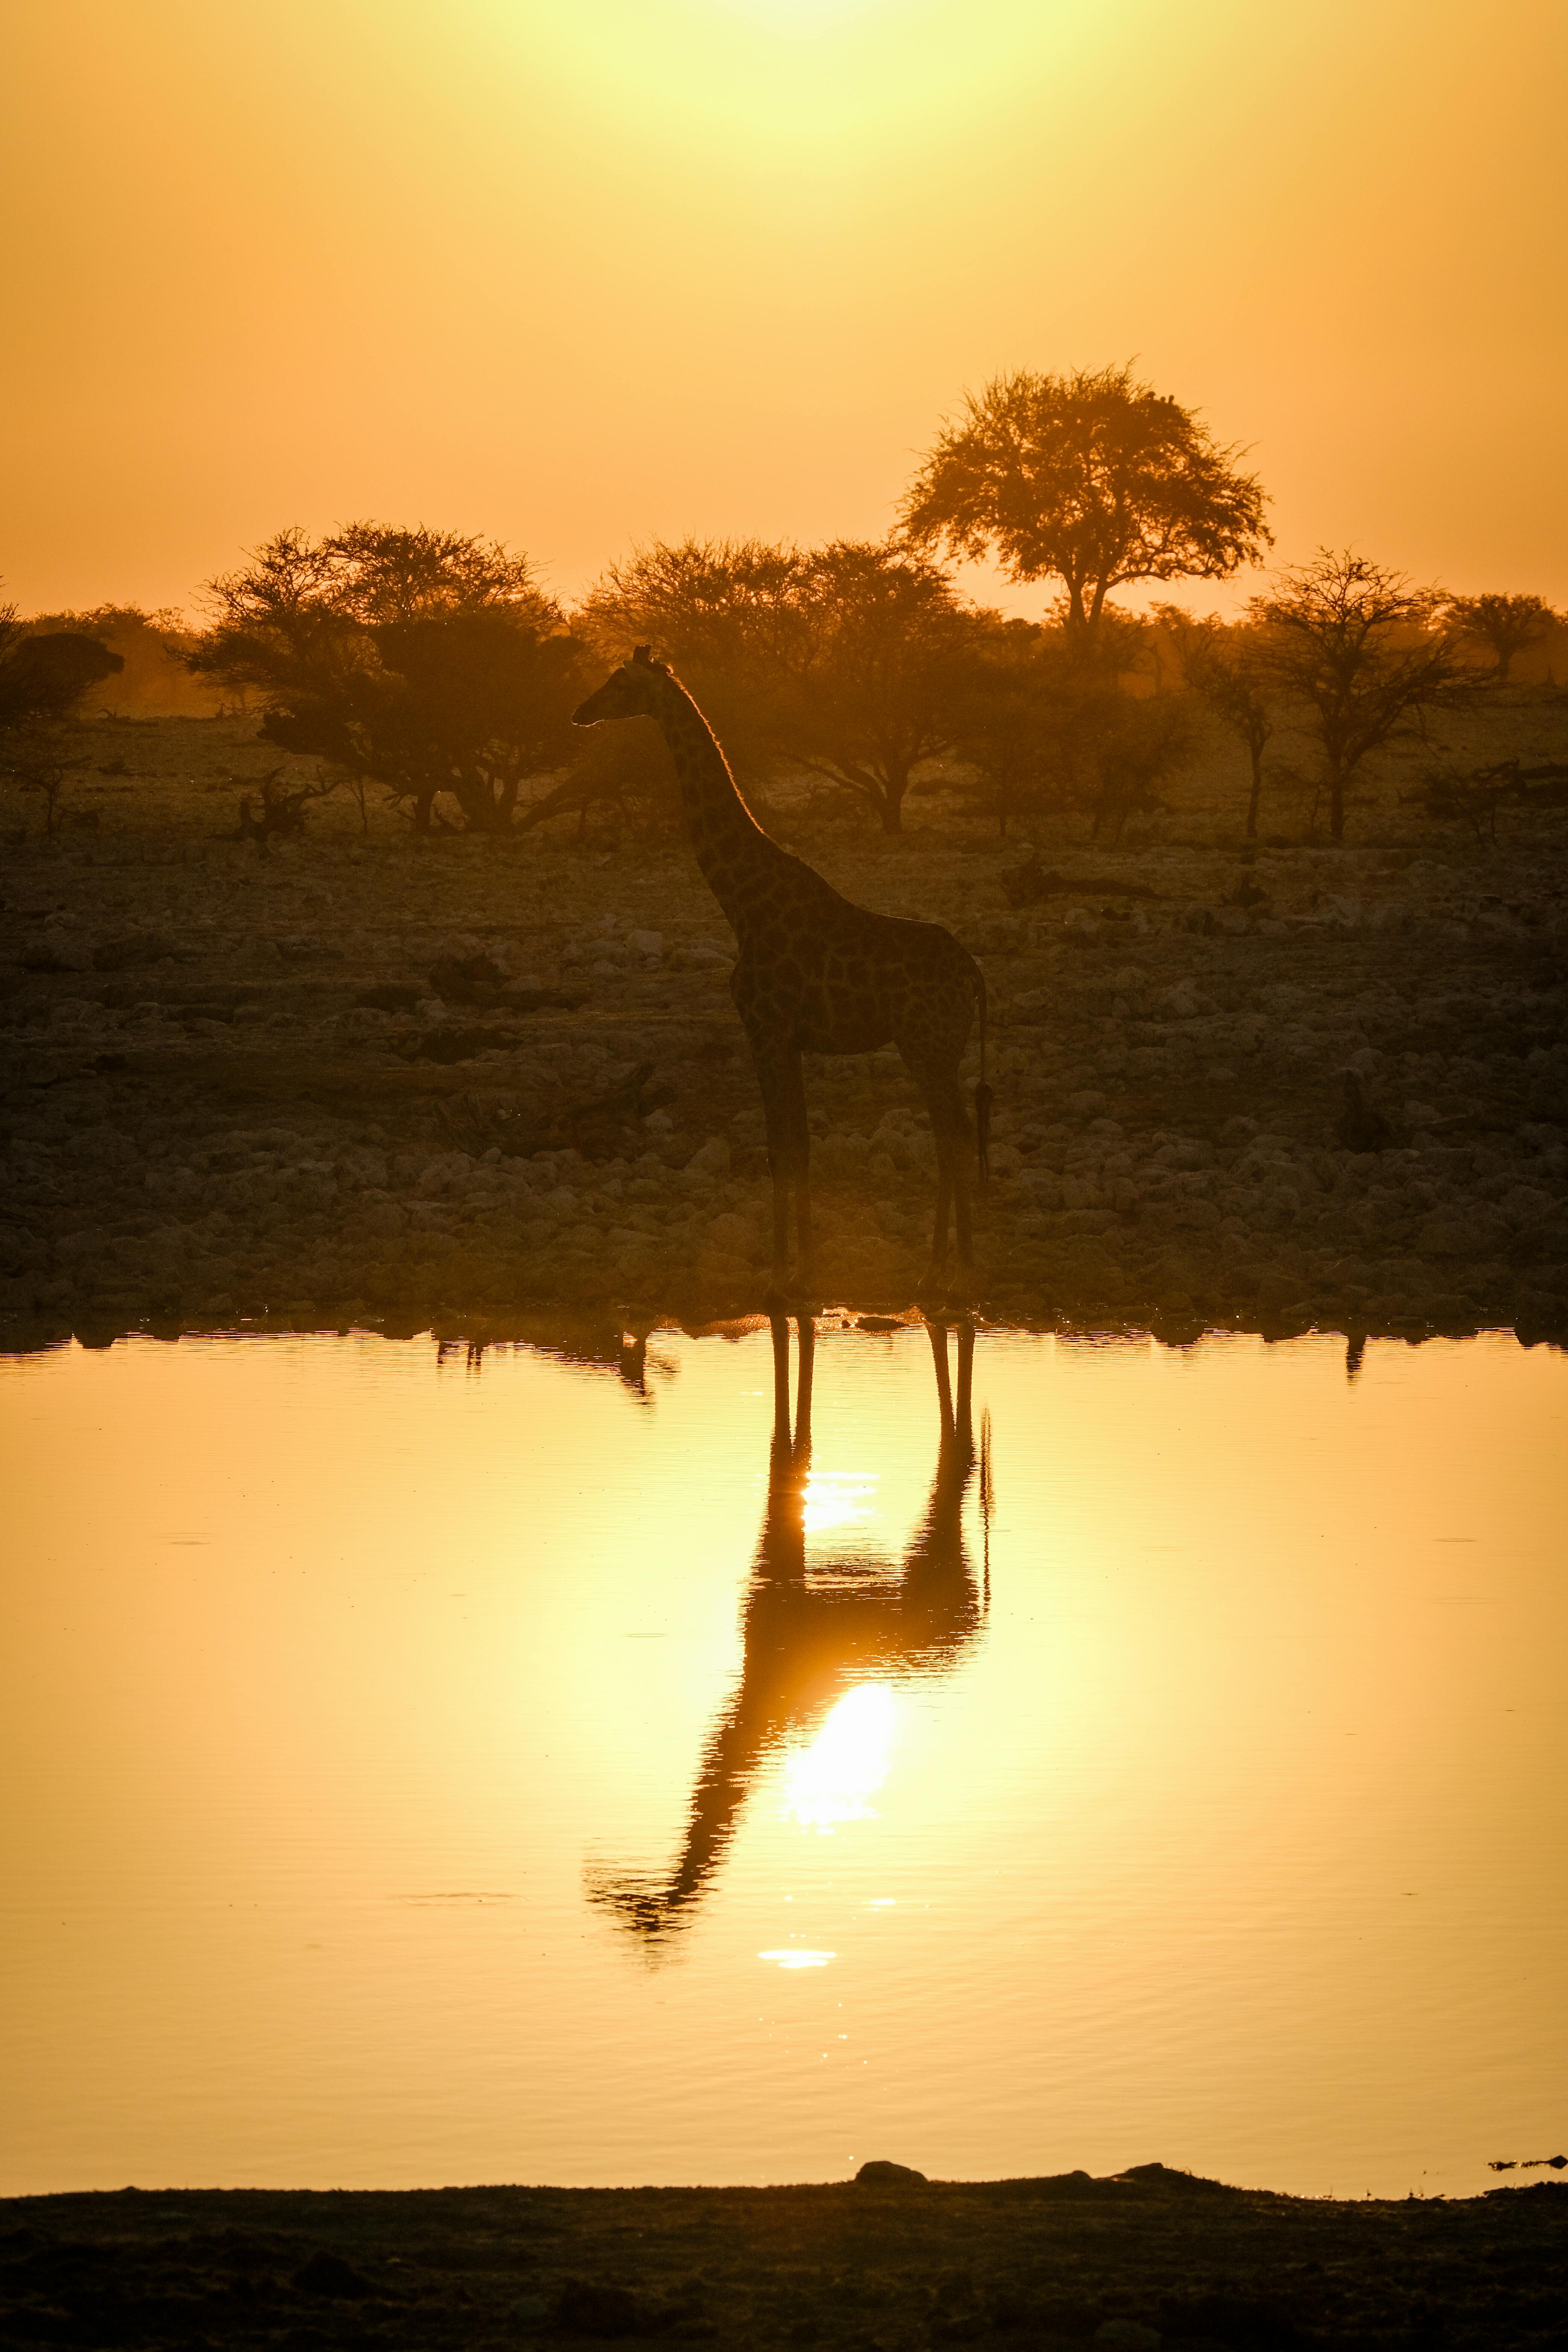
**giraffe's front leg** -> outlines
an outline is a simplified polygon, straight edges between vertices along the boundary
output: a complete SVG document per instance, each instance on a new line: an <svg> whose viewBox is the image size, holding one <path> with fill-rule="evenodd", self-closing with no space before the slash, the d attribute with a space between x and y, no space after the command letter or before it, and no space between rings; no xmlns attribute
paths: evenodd
<svg viewBox="0 0 1568 2352"><path fill-rule="evenodd" d="M802 1058L798 1050L792 1050L787 1071L788 1114L791 1139L791 1174L795 1191L797 1234L795 1288L801 1301L809 1301L815 1289L813 1219L810 1189L810 1133L805 1093Z"/></svg>

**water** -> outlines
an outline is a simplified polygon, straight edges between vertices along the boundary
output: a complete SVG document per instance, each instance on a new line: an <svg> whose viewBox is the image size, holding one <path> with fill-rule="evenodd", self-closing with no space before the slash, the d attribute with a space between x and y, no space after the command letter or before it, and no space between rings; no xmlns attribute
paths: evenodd
<svg viewBox="0 0 1568 2352"><path fill-rule="evenodd" d="M756 2181L839 2178L873 2155L952 2178L1111 2168L1153 2158L1240 2182L1312 2193L1475 2192L1490 2159L1548 2157L1568 2138L1563 1970L1568 1606L1561 1516L1568 1362L1504 1339L1371 1347L1352 1385L1341 1341L1215 1339L1191 1352L984 1333L974 1349L969 1445L956 1337L945 1417L927 1334L823 1328L816 1343L809 1464L773 1453L774 1364L765 1327L733 1339L655 1336L645 1373L497 1350L477 1370L427 1341L279 1338L74 1349L0 1367L8 1548L1 1645L0 2188Z"/></svg>

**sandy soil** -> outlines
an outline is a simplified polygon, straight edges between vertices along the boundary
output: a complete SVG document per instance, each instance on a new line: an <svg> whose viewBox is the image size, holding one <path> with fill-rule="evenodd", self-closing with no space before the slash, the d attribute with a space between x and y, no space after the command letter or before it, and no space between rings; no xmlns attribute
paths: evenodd
<svg viewBox="0 0 1568 2352"><path fill-rule="evenodd" d="M125 2191L0 2201L0 2340L10 2346L490 2347L536 2340L699 2340L723 2347L919 2347L973 2344L1036 2352L1279 2351L1298 2346L1420 2352L1560 2348L1568 2338L1568 2186L1553 2182L1461 2201L1333 2203L1222 2188L1153 2166L1102 2181L1085 2175L985 2184L592 2191L505 2188L406 2192Z"/></svg>
<svg viewBox="0 0 1568 2352"><path fill-rule="evenodd" d="M557 1327L712 1321L760 1305L767 1187L757 1093L728 995L729 935L682 842L553 835L418 842L393 814L337 800L269 859L228 838L239 780L278 764L247 721L184 719L84 726L74 739L87 763L67 799L92 823L42 838L36 808L7 806L0 1000L0 1347L255 1323L547 1335ZM1007 884L1026 856L953 803L918 801L901 842L778 803L778 829L855 898L947 923L982 960L991 991L997 1175L980 1214L980 1307L994 1318L1195 1334L1206 1326L1423 1334L1508 1325L1526 1339L1568 1339L1568 815L1506 806L1495 845L1422 817L1392 769L1341 851L1277 836L1252 855L1240 844L1235 775L1221 763L1189 786L1185 803L1113 851L1064 829L1034 835L1048 889L1016 906ZM810 1069L824 1298L883 1310L908 1306L926 1260L933 1159L923 1118L892 1052ZM1515 698L1511 740L1534 756L1561 756L1563 713L1541 695ZM1385 1149L1350 1150L1339 1133L1348 1066L1391 1131Z"/></svg>

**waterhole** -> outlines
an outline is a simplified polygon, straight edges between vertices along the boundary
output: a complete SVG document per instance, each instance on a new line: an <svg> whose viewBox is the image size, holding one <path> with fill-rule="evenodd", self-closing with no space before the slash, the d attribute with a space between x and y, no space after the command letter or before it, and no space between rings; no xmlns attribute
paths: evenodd
<svg viewBox="0 0 1568 2352"><path fill-rule="evenodd" d="M822 1320L803 1347L794 1326L632 1339L584 1357L528 1347L465 1353L365 1335L127 1341L0 1365L7 1536L1 1654L0 2188L8 2193L119 2186L717 2183L833 2179L885 2155L951 2179L1166 2162L1238 2183L1316 2194L1474 2193L1493 2162L1554 2153L1568 2124L1562 1968L1568 1939L1568 1595L1561 1515L1568 1362L1504 1338L1370 1346L1348 1370L1342 1340L1214 1339L1189 1349Z"/></svg>

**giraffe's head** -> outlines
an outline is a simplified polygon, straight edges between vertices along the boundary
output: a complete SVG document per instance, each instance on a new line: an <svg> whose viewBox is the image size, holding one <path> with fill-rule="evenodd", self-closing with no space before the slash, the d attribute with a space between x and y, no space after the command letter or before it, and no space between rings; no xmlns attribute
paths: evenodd
<svg viewBox="0 0 1568 2352"><path fill-rule="evenodd" d="M615 671L602 687L582 703L573 714L572 724L583 727L638 715L655 715L658 708L657 691L670 676L667 666L655 660L648 646L638 646L626 663Z"/></svg>

